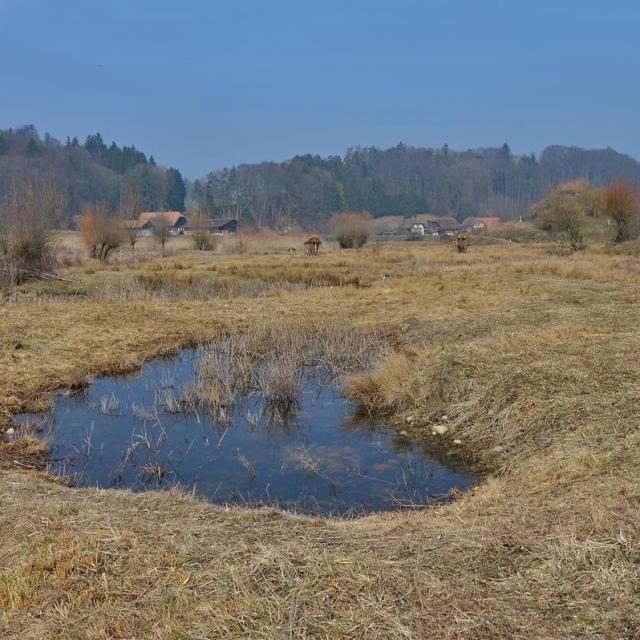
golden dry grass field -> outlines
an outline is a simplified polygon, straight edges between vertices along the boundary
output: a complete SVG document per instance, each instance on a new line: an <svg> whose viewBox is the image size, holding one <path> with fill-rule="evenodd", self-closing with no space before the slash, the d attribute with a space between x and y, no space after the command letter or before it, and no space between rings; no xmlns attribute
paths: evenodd
<svg viewBox="0 0 640 640"><path fill-rule="evenodd" d="M95 374L128 371L155 357L260 322L291 326L348 325L389 331L394 347L382 354L374 370L350 377L347 392L373 410L387 412L391 425L425 432L446 413L450 431L439 439L458 448L485 470L487 476L475 489L446 505L413 512L385 513L354 520L310 518L272 510L217 507L174 492L134 494L126 491L68 488L37 470L43 446L28 440L0 444L0 637L5 638L602 638L640 638L640 258L633 247L614 252L603 244L570 256L558 255L553 246L509 243L473 245L467 254L457 255L449 244L388 243L358 251L324 250L317 258L254 246L239 256L179 251L163 259L123 260L107 266L84 262L60 270L71 282L37 283L3 293L0 310L0 428L7 428L11 415L24 410L47 410L54 389L85 384Z"/></svg>

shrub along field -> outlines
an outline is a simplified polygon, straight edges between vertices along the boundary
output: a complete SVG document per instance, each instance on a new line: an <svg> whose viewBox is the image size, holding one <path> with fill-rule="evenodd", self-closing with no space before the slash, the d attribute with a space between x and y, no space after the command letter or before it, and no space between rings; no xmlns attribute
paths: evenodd
<svg viewBox="0 0 640 640"><path fill-rule="evenodd" d="M221 508L175 492L135 494L124 491L68 488L41 472L45 446L26 433L16 441L0 443L0 635L4 638L216 638L220 637L463 638L638 637L640 601L639 557L640 371L640 253L634 245L611 250L602 244L565 257L551 245L506 243L472 245L468 253L458 255L450 244L392 243L354 251L321 250L318 257L273 252L224 255L184 251L176 256L110 265L76 264L60 271L71 282L35 283L4 292L0 312L0 428L7 429L12 413L48 409L54 389L84 386L97 374L131 371L150 359L220 335L272 324L291 333L350 328L387 337L372 369L347 374L346 392L368 410L385 412L394 428L419 432L465 454L487 473L484 482L447 505L425 510L378 514L355 520L314 519L268 509ZM431 436L435 425L447 428L445 435Z"/></svg>

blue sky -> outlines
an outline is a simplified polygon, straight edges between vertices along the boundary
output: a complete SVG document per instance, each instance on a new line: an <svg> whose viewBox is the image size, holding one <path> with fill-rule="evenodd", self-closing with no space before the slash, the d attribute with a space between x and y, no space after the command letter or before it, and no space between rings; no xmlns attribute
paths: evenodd
<svg viewBox="0 0 640 640"><path fill-rule="evenodd" d="M614 148L640 158L640 73L640 2L623 0L261 0L0 0L0 129L29 122L59 138L101 131L106 140L134 144L164 164L177 166L191 179L227 165L271 159L282 160L298 153L341 154L349 146L406 144L460 148L500 145L507 140L515 152L538 152L551 143Z"/></svg>

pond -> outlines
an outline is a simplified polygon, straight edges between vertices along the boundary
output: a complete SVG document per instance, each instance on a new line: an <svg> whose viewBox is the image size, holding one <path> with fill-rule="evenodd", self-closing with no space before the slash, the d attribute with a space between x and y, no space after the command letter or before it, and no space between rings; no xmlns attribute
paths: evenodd
<svg viewBox="0 0 640 640"><path fill-rule="evenodd" d="M452 457L430 455L427 444L386 427L382 420L358 417L356 404L344 399L337 384L320 370L306 370L301 374L299 396L294 406L274 406L259 394L248 393L224 412L205 411L192 404L190 411L182 410L176 401L197 377L202 351L188 348L172 359L149 362L136 375L100 378L82 392L64 392L57 396L50 422L51 473L72 477L81 486L128 488L136 491L180 486L217 504L268 505L310 514L352 516L383 510L421 507L447 498L453 489L465 490L477 482L478 477ZM35 420L34 416L22 415L16 421Z"/></svg>

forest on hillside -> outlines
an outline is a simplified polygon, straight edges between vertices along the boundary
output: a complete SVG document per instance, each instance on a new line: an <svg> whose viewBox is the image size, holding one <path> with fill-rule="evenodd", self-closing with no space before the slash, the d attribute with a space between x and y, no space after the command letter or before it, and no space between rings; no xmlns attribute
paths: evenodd
<svg viewBox="0 0 640 640"><path fill-rule="evenodd" d="M539 155L514 155L507 144L494 148L454 151L445 146L438 149L413 147L401 144L391 148L361 147L349 149L344 156L301 155L281 163L270 162L247 164L212 172L192 185L190 196L194 203L214 215L230 215L260 227L282 228L294 223L308 229L322 228L333 212L367 210L375 216L412 214L430 212L462 218L472 215L496 215L507 219L527 214L532 204L537 201L553 186L573 178L586 178L594 185L604 185L616 176L640 184L640 163L612 149L588 150L575 147L549 146Z"/></svg>
<svg viewBox="0 0 640 640"><path fill-rule="evenodd" d="M185 184L179 170L172 168L166 169L158 166L153 158L132 146L119 146L114 142L107 146L100 134L90 135L82 144L76 137L62 142L47 134L41 138L34 126L28 125L17 129L0 130L0 213L7 200L27 181L42 189L54 190L63 205L58 208L60 219L51 222L57 226L65 227L70 225L73 216L80 213L87 205L100 203L115 213L122 209L124 198L136 200L138 210L184 210Z"/></svg>
<svg viewBox="0 0 640 640"><path fill-rule="evenodd" d="M426 212L463 218L472 215L495 215L507 218L527 215L532 204L540 200L553 186L575 178L585 178L595 185L606 185L614 176L640 185L640 162L612 149L594 150L550 145L538 155L514 155L506 143L500 147L455 151L446 146L436 149L399 145L385 150L374 147L351 148L342 156L299 155L287 161L246 164L211 172L204 178L187 185L178 169L158 167L153 157L131 146L107 145L99 133L87 137L83 142L71 137L62 142L46 134L42 138L33 125L0 131L0 214L14 191L26 180L37 186L53 189L61 204L59 218L51 223L63 228L71 226L72 219L88 205L99 203L120 216L133 217L143 210L200 210L213 217L233 216L243 224L280 229L296 225L309 230L323 229L333 213L343 211L370 211L374 216L395 215L409 216Z"/></svg>

